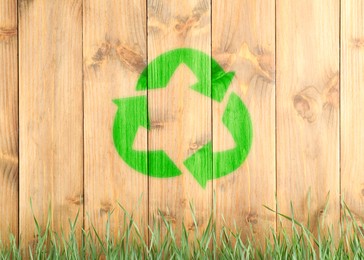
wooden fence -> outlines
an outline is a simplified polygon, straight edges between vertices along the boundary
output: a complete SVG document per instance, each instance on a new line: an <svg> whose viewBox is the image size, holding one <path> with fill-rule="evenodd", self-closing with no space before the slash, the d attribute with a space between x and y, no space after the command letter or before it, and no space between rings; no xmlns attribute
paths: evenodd
<svg viewBox="0 0 364 260"><path fill-rule="evenodd" d="M193 225L188 201L194 202L198 225L206 226L214 201L217 225L222 225L222 214L229 226L235 222L246 233L251 225L257 237L263 237L267 227L276 228L277 216L261 205L276 209L276 196L280 212L289 213L292 200L298 220L305 221L309 213L314 220L325 218L326 223L337 223L340 218L340 198L344 199L357 218L364 216L364 28L364 2L359 0L292 1L288 0L211 0L0 0L0 234L4 240L9 231L20 235L25 246L34 242L33 213L30 206L31 199L34 213L41 225L45 225L50 204L52 213L52 228L57 231L62 225L67 232L68 219L74 219L78 211L83 216L77 224L88 229L91 222L103 236L108 213L120 203L129 211L135 210L135 217L142 226L151 222L158 209L177 225L184 219L187 227ZM221 122L226 102L218 103L187 89L195 80L194 75L182 67L174 77L172 87L161 90L136 91L137 80L147 64L164 52L182 47L194 48L212 56L227 71L234 71L235 75L229 91L237 93L249 110L253 127L253 142L247 159L236 171L224 177L208 181L203 189L184 167L183 160L211 140L215 151L234 148L234 141ZM139 128L133 147L138 150L165 150L182 170L182 175L172 178L149 178L128 166L115 149L112 131L117 107L112 100L143 94L148 98L150 129ZM111 228L114 233L122 225L123 213L116 209L111 218ZM322 214L327 200L329 207L326 215Z"/></svg>

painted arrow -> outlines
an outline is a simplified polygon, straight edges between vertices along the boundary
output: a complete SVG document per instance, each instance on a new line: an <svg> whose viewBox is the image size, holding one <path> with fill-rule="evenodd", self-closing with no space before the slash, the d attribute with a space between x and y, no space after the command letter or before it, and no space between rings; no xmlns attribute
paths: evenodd
<svg viewBox="0 0 364 260"><path fill-rule="evenodd" d="M162 178L179 176L181 172L165 152L161 150L151 151L139 151L133 150L133 144L139 127L144 127L149 130L150 123L149 120L147 106L147 96L139 96L134 97L112 100L118 107L113 126L113 137L115 146L118 153L127 164L134 169L146 175ZM148 160L153 162L148 165Z"/></svg>
<svg viewBox="0 0 364 260"><path fill-rule="evenodd" d="M246 158L250 149L252 142L252 135L253 131L249 113L243 102L236 94L232 93L229 98L228 103L223 115L222 121L231 134L235 142L235 148L225 151L217 152L213 153L212 148L212 143L210 142L204 146L184 161L184 164L201 186L205 189L207 181L225 176L238 168ZM206 165L210 164L211 155L212 153L212 172Z"/></svg>
<svg viewBox="0 0 364 260"><path fill-rule="evenodd" d="M205 53L193 49L185 48L181 48L175 50L169 51L159 56L150 63L148 65L143 71L138 80L136 88L138 90L145 90L150 89L165 88L168 84L173 74L182 63L186 64L195 75L198 81L198 82L190 87L192 89L219 102L221 102L224 97L229 86L234 76L235 72L225 72L217 62Z"/></svg>

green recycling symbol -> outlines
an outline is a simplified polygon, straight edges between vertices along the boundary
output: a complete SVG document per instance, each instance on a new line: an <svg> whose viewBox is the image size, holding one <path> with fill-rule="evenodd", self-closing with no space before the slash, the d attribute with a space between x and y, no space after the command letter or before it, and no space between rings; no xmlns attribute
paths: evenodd
<svg viewBox="0 0 364 260"><path fill-rule="evenodd" d="M240 167L248 155L252 142L252 123L248 110L238 95L232 92L229 97L222 119L223 124L227 127L235 143L235 147L225 151L213 152L211 140L184 161L185 166L201 186L205 189L207 181L225 176ZM183 63L192 71L199 81L189 88L218 102L222 102L234 76L235 72L225 72L219 64L208 55L197 50L186 48L181 48L164 53L153 60L142 72L137 82L136 90L141 91L166 87L177 68ZM133 144L139 127L150 129L150 124L147 105L147 95L112 100L118 106L113 127L113 138L115 147L119 155L130 167L143 174L153 177L166 178L179 176L183 173L163 150L142 151L133 149Z"/></svg>

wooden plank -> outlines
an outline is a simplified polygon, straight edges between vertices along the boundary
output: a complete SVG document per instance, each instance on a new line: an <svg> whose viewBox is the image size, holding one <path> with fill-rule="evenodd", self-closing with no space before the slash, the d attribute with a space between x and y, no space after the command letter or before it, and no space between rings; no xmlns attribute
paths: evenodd
<svg viewBox="0 0 364 260"><path fill-rule="evenodd" d="M364 149L364 127L362 122L364 118L364 106L363 102L364 98L364 73L363 75L364 67L364 5L363 1L356 0L354 1L342 1L341 8L341 71L340 75L341 81L341 161L341 188L344 200L354 216L358 218L362 221L364 218L364 163L363 159Z"/></svg>
<svg viewBox="0 0 364 260"><path fill-rule="evenodd" d="M253 127L253 140L250 152L244 164L231 174L214 181L214 189L216 193L216 211L217 231L224 224L234 229L234 224L243 232L243 236L250 234L250 226L255 237L263 241L269 227L275 229L275 214L265 209L263 205L275 209L275 92L275 6L274 1L248 0L235 0L228 3L220 1L213 1L212 43L213 56L223 67L225 71L235 71L235 77L232 82L228 93L221 104L214 102L213 107L213 130L214 152L228 150L236 145L228 129L222 126L222 120L231 92L238 94L249 110ZM240 130L242 135L244 130Z"/></svg>
<svg viewBox="0 0 364 260"><path fill-rule="evenodd" d="M277 194L279 211L290 215L290 204L292 200L296 219L305 223L310 215L311 228L316 231L318 220L325 220L327 224L337 224L339 219L339 138L338 133L339 121L339 1L326 0L322 1L300 1L278 0L276 8L277 22L277 64L277 96L276 100L277 108ZM324 209L328 198L328 208L325 218Z"/></svg>
<svg viewBox="0 0 364 260"><path fill-rule="evenodd" d="M0 214L1 218L0 225L0 240L7 243L9 232L13 233L17 238L18 232L18 139L18 79L17 46L17 0L1 0L0 3Z"/></svg>
<svg viewBox="0 0 364 260"><path fill-rule="evenodd" d="M32 201L34 214L43 229L48 217L48 210L50 206L52 212L51 229L60 233L62 228L66 235L69 229L69 219L74 220L79 211L80 217L77 224L82 227L83 203L83 124L82 91L82 0L55 1L39 0L28 1L20 0L19 5L19 98L20 170L20 230L22 245L27 249L36 242L34 220L30 205L30 198ZM80 236L81 229L77 229Z"/></svg>
<svg viewBox="0 0 364 260"><path fill-rule="evenodd" d="M87 230L92 222L101 237L104 237L108 213L115 209L111 217L110 230L115 236L122 227L124 214L117 204L118 201L130 213L134 212L134 218L139 226L146 224L148 217L148 194L147 189L148 177L139 173L126 164L118 154L113 141L113 125L118 107L113 103L113 99L119 99L142 95L146 96L146 91L142 92L136 91L136 85L139 75L146 65L146 3L142 0L124 0L120 1L114 0L103 1L95 0L85 0L84 5L84 73L85 103L85 194L86 198L85 211L91 217L86 219ZM146 133L137 136L133 145L134 149L147 151L147 137ZM137 119L146 120L135 110L127 120L130 123Z"/></svg>
<svg viewBox="0 0 364 260"><path fill-rule="evenodd" d="M157 221L161 219L158 210L170 221L179 234L182 220L186 226L188 231L194 230L194 226L189 203L194 204L197 222L200 228L206 226L211 212L212 198L212 182L208 182L205 188L201 187L184 164L185 160L211 140L211 99L189 88L199 80L189 67L182 63L177 69L168 83L166 88L153 89L155 82L166 77L165 71L151 68L148 69L148 104L150 120L150 130L148 134L148 151L164 150L181 172L179 176L171 178L158 178L150 177L149 184L150 224L152 225L154 216ZM177 0L150 0L148 4L148 62L152 61L162 53L184 47L196 49L210 56L211 52L211 12L210 1L204 0L195 1L191 0L182 2ZM206 69L205 82L208 93L211 89L211 61L206 62L191 55L192 64L203 64ZM152 169L156 169L156 173L163 173L164 169L158 160L149 157L148 163L149 167L149 174L152 175ZM202 168L206 170L205 174L212 174L211 163L207 155L202 158ZM172 63L164 62L162 67L166 70ZM176 60L185 57L183 53L177 53Z"/></svg>

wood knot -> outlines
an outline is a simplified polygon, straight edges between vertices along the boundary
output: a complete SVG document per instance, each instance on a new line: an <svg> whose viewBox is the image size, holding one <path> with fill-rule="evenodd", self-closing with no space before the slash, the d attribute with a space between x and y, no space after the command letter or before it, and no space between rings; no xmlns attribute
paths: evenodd
<svg viewBox="0 0 364 260"><path fill-rule="evenodd" d="M107 43L102 43L101 45L93 56L92 59L93 63L92 64L93 67L99 67L105 60L110 54L111 50L111 44L106 42Z"/></svg>
<svg viewBox="0 0 364 260"><path fill-rule="evenodd" d="M17 34L17 28L15 27L8 28L6 27L0 27L0 41L4 41L16 36Z"/></svg>
<svg viewBox="0 0 364 260"><path fill-rule="evenodd" d="M175 32L182 38L185 38L187 34L192 28L197 27L200 22L203 15L201 12L196 11L193 15L186 17L176 17L176 22L175 20L174 28Z"/></svg>
<svg viewBox="0 0 364 260"><path fill-rule="evenodd" d="M187 199L185 198L183 199L181 199L180 202L182 207L185 207L187 204Z"/></svg>
<svg viewBox="0 0 364 260"><path fill-rule="evenodd" d="M325 209L326 208L320 208L318 211L318 215L319 219L320 217L324 217L326 212Z"/></svg>
<svg viewBox="0 0 364 260"><path fill-rule="evenodd" d="M351 45L353 48L360 49L364 48L364 38L355 38L351 40Z"/></svg>
<svg viewBox="0 0 364 260"><path fill-rule="evenodd" d="M196 229L195 223L194 222L190 223L188 226L187 224L187 229L188 231L192 231ZM196 222L198 228L199 225L198 220L197 222L196 220L197 224Z"/></svg>
<svg viewBox="0 0 364 260"><path fill-rule="evenodd" d="M115 59L120 61L122 65L126 67L131 71L138 73L141 73L146 66L146 61L141 53L129 47L130 46L123 45L117 40L116 43L106 42L102 43L95 53L92 58L92 62L91 66L97 70L103 63L109 59Z"/></svg>
<svg viewBox="0 0 364 260"><path fill-rule="evenodd" d="M203 136L197 137L197 141L194 137L193 139L189 141L188 148L187 152L188 152L189 156L190 155L194 153L206 145L209 141L208 141L211 137L208 136L210 135L205 135L207 136Z"/></svg>
<svg viewBox="0 0 364 260"><path fill-rule="evenodd" d="M212 51L212 55L217 62L218 62L220 66L226 70L229 70L235 62L236 60L237 55L233 53L229 53L228 51L220 49L221 48L213 48Z"/></svg>
<svg viewBox="0 0 364 260"><path fill-rule="evenodd" d="M129 69L138 73L141 73L144 68L146 67L147 63L142 54L132 49L127 46L119 45L120 46L116 46L117 55L118 55L120 61L125 65L129 67Z"/></svg>
<svg viewBox="0 0 364 260"><path fill-rule="evenodd" d="M162 211L164 210L160 210L159 209L158 214L161 218L163 218L168 222L172 223L176 223L176 217L172 214L170 212Z"/></svg>
<svg viewBox="0 0 364 260"><path fill-rule="evenodd" d="M255 213L249 213L246 217L246 222L251 223L249 224L256 225L258 222L258 215Z"/></svg>
<svg viewBox="0 0 364 260"><path fill-rule="evenodd" d="M105 202L101 202L100 213L101 217L102 216L105 214L106 214L111 211L112 207L112 204L109 202L107 201L103 201Z"/></svg>
<svg viewBox="0 0 364 260"><path fill-rule="evenodd" d="M259 68L265 73L262 73L262 76L266 76L264 77L271 82L274 82L275 74L275 59L273 54L269 52L266 51L262 51L258 56L257 58L259 66ZM267 76L268 74L268 78Z"/></svg>
<svg viewBox="0 0 364 260"><path fill-rule="evenodd" d="M197 151L198 149L202 147L202 144L198 142L193 142L189 144L189 150L193 151Z"/></svg>
<svg viewBox="0 0 364 260"><path fill-rule="evenodd" d="M187 34L188 33L195 22L194 19L188 18L187 19L185 18L178 17L176 22L174 26L174 29L177 34L179 34L180 37L185 38Z"/></svg>
<svg viewBox="0 0 364 260"><path fill-rule="evenodd" d="M159 121L154 121L150 122L150 128L153 129L159 130L164 128L164 123Z"/></svg>
<svg viewBox="0 0 364 260"><path fill-rule="evenodd" d="M311 123L315 122L318 116L318 115L321 111L321 105L320 107L321 100L319 91L314 87L310 86L305 88L300 92L294 96L293 101L294 108L303 119L307 120L307 122Z"/></svg>
<svg viewBox="0 0 364 260"><path fill-rule="evenodd" d="M82 205L83 203L83 195L78 195L74 197L67 197L66 200L67 201L72 204L77 205Z"/></svg>
<svg viewBox="0 0 364 260"><path fill-rule="evenodd" d="M274 82L275 69L275 65L274 56L271 51L265 50L262 46L258 46L252 50L246 41L240 47L238 51L238 59L243 62L247 64L254 73L262 77L269 82Z"/></svg>
<svg viewBox="0 0 364 260"><path fill-rule="evenodd" d="M325 102L323 108L325 109L338 108L339 106L340 93L339 92L339 73L337 72L331 77L327 83L325 88L324 91Z"/></svg>

